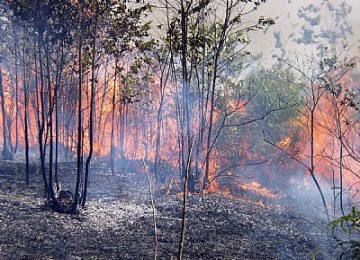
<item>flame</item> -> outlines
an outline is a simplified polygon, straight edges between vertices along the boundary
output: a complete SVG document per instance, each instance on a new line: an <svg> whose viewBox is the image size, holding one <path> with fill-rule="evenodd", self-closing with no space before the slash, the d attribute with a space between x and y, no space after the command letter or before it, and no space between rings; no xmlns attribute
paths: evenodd
<svg viewBox="0 0 360 260"><path fill-rule="evenodd" d="M249 191L254 194L258 195L272 199L278 198L282 197L277 193L273 192L267 188L263 187L260 183L256 181L252 181L252 182L240 185L239 186L240 189L244 190Z"/></svg>
<svg viewBox="0 0 360 260"><path fill-rule="evenodd" d="M331 183L335 176L335 182L339 182L340 150L341 143L339 139L339 123L341 127L344 135L350 143L359 143L360 139L355 127L351 130L349 125L351 124L348 118L353 118L354 113L358 113L354 109L339 105L340 101L334 98L331 93L326 93L320 100L314 115L315 120L314 137L314 155L315 173L317 177L321 177ZM290 155L295 157L309 166L310 144L310 140L309 129L303 126L309 125L309 118L304 115L299 118L292 119L288 122L291 129L297 129L294 131L290 131L288 136L283 137L283 139L277 143L277 146L283 149ZM350 157L343 147L343 153L342 161L344 188L348 188L352 187L355 191L359 187L353 184L358 183L359 179L356 175L360 174L358 163ZM343 78L341 84L351 89L356 87L356 83L350 79L348 75ZM335 109L337 109L343 118L339 120L335 117ZM294 160L292 161L287 159L287 164L294 166L299 164ZM289 184L293 183L292 178L289 178ZM304 168L304 172L309 173L307 169ZM280 159L279 164L283 164ZM308 183L304 186L309 187ZM291 170L288 165L287 168Z"/></svg>
<svg viewBox="0 0 360 260"><path fill-rule="evenodd" d="M281 139L280 143L279 141L277 145L284 148L291 146L289 145L292 144L292 140L290 136L285 137L282 141Z"/></svg>
<svg viewBox="0 0 360 260"><path fill-rule="evenodd" d="M155 161L158 123L156 119L156 114L160 107L160 96L164 93L163 110L163 116L161 122L160 146L159 161L167 163L173 167L177 167L179 147L178 139L179 125L177 116L178 110L175 96L179 95L177 83L167 83L166 88L162 93L159 76L155 75L144 84L148 92L139 94L140 102L129 102L124 95L127 86L122 82L115 82L110 76L113 72L111 68L105 69L103 64L99 70L96 88L94 120L94 158L109 156L113 147L116 158L139 159L145 158L146 160ZM213 149L210 155L209 174L207 192L223 194L230 196L234 194L225 182L220 182L218 174L225 165L239 164L251 161L265 160L267 154L259 152L254 148L255 138L248 138L253 136L253 128L245 125L242 129L242 137L236 136L235 143L217 144ZM15 84L10 72L11 68L3 67L2 72L7 116L12 123L10 136L13 143L17 134L22 146L25 139L23 126L24 96L22 89L23 80L19 77L19 111L21 115L16 116L14 88ZM307 118L294 118L288 122L289 130L276 144L293 156L307 163L309 151L309 137L308 130L302 124ZM76 97L68 100L68 89L64 89L62 95L61 119L58 126L60 135L59 139L60 145L74 153L77 139L75 115L77 103ZM322 128L317 126L314 131L316 156L315 161L317 174L323 174L328 180L332 178L332 167L325 155L334 155L339 148L339 143ZM84 155L89 151L89 118L90 101L89 96L91 84L84 82L83 87L83 101ZM257 180L249 183L241 184L235 183L238 189L248 191L269 198L278 198L280 195L263 186ZM37 113L34 103L30 102L28 108L29 135L31 147L37 146ZM333 119L333 108L329 99L322 99L319 105L321 109L316 112L316 119L330 125ZM248 111L246 101L236 100L227 97L227 111L236 111L247 117ZM350 169L357 170L359 165L347 158L344 161L344 175L347 185L354 183L357 178L351 173ZM200 128L200 115L204 114L208 124L210 116L209 106L206 111L192 111L192 131L197 132ZM277 161L276 167L290 171L299 164L285 156ZM214 126L222 120L222 111L218 108L213 111ZM203 162L206 157L206 149L204 141L199 150L199 161ZM359 136L350 136L355 143L359 141ZM225 174L232 180L232 175L236 175L229 171ZM30 98L34 101L35 94L31 91ZM114 110L113 97L116 99L116 106ZM15 122L19 127L16 134ZM229 150L234 155L230 159ZM2 124L0 124L0 130L4 131ZM199 101L193 101L195 107ZM4 119L0 116L0 123ZM270 170L272 175L277 174ZM113 139L110 139L113 131ZM114 122L112 115L114 111Z"/></svg>
<svg viewBox="0 0 360 260"><path fill-rule="evenodd" d="M216 161L217 160L212 160L210 161L209 174L209 180L210 180L209 184L207 188L207 192L214 193L221 193L222 191L219 186L218 179L217 181L217 176L215 176L215 173L219 166Z"/></svg>

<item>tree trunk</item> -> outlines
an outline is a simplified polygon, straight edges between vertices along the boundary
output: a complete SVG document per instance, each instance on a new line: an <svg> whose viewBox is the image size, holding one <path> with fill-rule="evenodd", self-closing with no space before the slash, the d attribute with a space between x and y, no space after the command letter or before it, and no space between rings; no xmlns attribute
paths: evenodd
<svg viewBox="0 0 360 260"><path fill-rule="evenodd" d="M314 123L315 117L315 111L319 100L317 99L314 88L315 88L314 83L311 83L312 99L312 107L310 113L310 166L309 171L312 178L319 192L326 215L329 221L329 215L327 206L324 194L318 181L315 174L315 150L314 146L315 144L314 133L315 127Z"/></svg>
<svg viewBox="0 0 360 260"><path fill-rule="evenodd" d="M28 104L29 100L28 93L28 85L30 81L31 80L27 81L27 79L26 66L23 66L23 82L24 102L24 127L25 147L25 168L26 184L29 185L30 166L29 155L29 145L28 126ZM25 63L25 49L23 49L23 60Z"/></svg>
<svg viewBox="0 0 360 260"><path fill-rule="evenodd" d="M3 130L3 144L2 159L5 160L13 160L13 156L10 151L8 146L7 129L7 123L6 125L7 119L7 115L5 107L5 98L3 84L2 71L0 67L0 91L1 103Z"/></svg>
<svg viewBox="0 0 360 260"><path fill-rule="evenodd" d="M155 181L157 184L159 180L158 177L158 166L161 154L160 153L160 148L161 138L162 130L161 132L162 127L161 127L163 119L163 114L164 94L165 96L164 90L165 86L163 80L163 74L160 78L160 101L158 110L157 115L157 124L156 141L155 156L154 169Z"/></svg>
<svg viewBox="0 0 360 260"><path fill-rule="evenodd" d="M74 200L71 209L72 212L78 212L78 205L80 197L80 183L81 181L83 164L82 155L83 142L82 137L82 83L83 79L82 54L84 26L82 23L81 27L80 38L79 40L78 51L78 103L77 136L77 174L75 191Z"/></svg>
<svg viewBox="0 0 360 260"><path fill-rule="evenodd" d="M19 49L18 45L19 41L17 36L15 27L13 27L14 38L15 48L14 52L15 54L15 111L16 109L15 116L15 143L13 151L14 156L16 153L18 148L19 138L18 116L19 114L19 85L18 80L19 82L18 71L18 55Z"/></svg>
<svg viewBox="0 0 360 260"><path fill-rule="evenodd" d="M41 171L43 178L45 189L45 196L47 196L48 190L48 184L46 175L45 158L45 145L43 141L43 137L45 125L45 114L44 109L45 111L44 100L44 95L43 68L41 50L42 42L41 38L42 33L38 32L39 33L38 38L38 50L39 56L37 57L35 48L34 51L35 60L36 76L35 84L36 90L36 102L37 106L36 110L37 114L38 138L38 142L40 157ZM38 85L39 82L40 77L40 89ZM37 58L38 58L39 64L37 64ZM33 45L36 49L36 44Z"/></svg>
<svg viewBox="0 0 360 260"><path fill-rule="evenodd" d="M48 176L48 195L52 200L53 202L55 199L55 195L53 183L53 154L54 150L53 147L54 143L53 132L53 110L54 106L53 97L53 90L52 86L50 64L49 55L49 50L48 41L46 41L44 45L45 51L45 55L47 80L48 94L47 92L48 98L48 115L47 128L47 132L49 135L49 150L48 163L49 167Z"/></svg>
<svg viewBox="0 0 360 260"><path fill-rule="evenodd" d="M85 172L84 189L82 199L82 206L85 207L87 196L87 192L89 183L89 179L90 165L93 153L94 125L95 102L95 87L97 79L95 74L96 72L96 54L97 56L96 47L97 30L98 18L99 7L97 3L96 10L94 27L93 42L92 48L91 75L91 90L90 97L89 130L89 153L87 159L86 158Z"/></svg>
<svg viewBox="0 0 360 260"><path fill-rule="evenodd" d="M111 172L113 176L115 171L114 167L115 161L114 163L115 157L115 145L114 141L115 141L114 135L115 129L115 119L116 101L116 90L117 72L117 61L115 64L115 71L113 87L112 100L112 105L111 124L111 142L110 146L111 166Z"/></svg>

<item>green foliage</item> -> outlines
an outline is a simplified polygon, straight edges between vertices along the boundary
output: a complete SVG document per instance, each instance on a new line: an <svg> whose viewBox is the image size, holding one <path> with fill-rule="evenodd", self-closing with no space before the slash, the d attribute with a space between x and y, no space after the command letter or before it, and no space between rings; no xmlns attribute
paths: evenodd
<svg viewBox="0 0 360 260"><path fill-rule="evenodd" d="M242 19L246 15L256 10L259 5L265 3L265 1L258 1L254 2L248 1L235 1L225 9L217 1L201 0L199 1L191 1L190 5L188 10L179 10L171 19L165 40L171 49L176 54L181 54L181 52L186 51L190 59L193 63L198 64L206 59L208 61L212 61L216 55L226 53L231 50L233 54L241 55L241 49L246 45L250 43L250 37L246 34L250 31L261 30L264 28L275 24L274 19L262 16L257 21L250 25L244 25ZM183 30L183 23L182 16L186 16L186 31ZM251 11L243 12L245 8L250 7L250 4L255 5ZM184 35L188 43L184 49L183 42L184 39ZM213 10L224 10L221 13ZM209 54L203 58L204 53Z"/></svg>
<svg viewBox="0 0 360 260"><path fill-rule="evenodd" d="M357 207L352 207L350 213L337 219L332 222L333 229L335 229L340 226L346 235L350 235L354 233L354 232L359 233L360 233L360 211L355 208Z"/></svg>
<svg viewBox="0 0 360 260"><path fill-rule="evenodd" d="M265 110L269 108L269 106L273 106L273 108L279 108L283 106L289 105L292 106L284 110L280 110L275 113L268 116L265 121L267 127L277 131L281 131L285 123L292 119L296 118L298 115L297 109L301 99L300 91L297 85L295 83L295 77L289 69L281 70L276 67L270 70L263 70L251 77L250 81L258 93L256 95L252 100L251 105L253 113L261 113L261 110Z"/></svg>
<svg viewBox="0 0 360 260"><path fill-rule="evenodd" d="M347 251L348 250L354 258L359 259L360 255L360 241L359 237L360 233L360 212L356 207L352 207L350 212L349 213L349 214L343 216L331 222L332 227L334 234L336 230L339 226L342 231L348 238L349 239L339 241L343 247L346 246L348 247Z"/></svg>
<svg viewBox="0 0 360 260"><path fill-rule="evenodd" d="M220 135L217 149L226 155L233 163L237 163L241 160L247 160L251 159L260 160L267 158L273 148L263 142L263 127L274 136L276 143L291 133L296 131L297 126L291 123L299 116L296 106L300 103L301 97L299 89L294 83L294 75L288 70L279 70L278 68L270 70L262 70L252 75L247 81L238 81L231 80L225 81L222 77L222 82L226 82L227 92L232 94L229 96L217 99L217 109L220 111L226 111L229 115L226 121L226 125L231 126L225 128ZM236 104L236 99L241 97L239 104L244 107L231 114L232 108L228 104L231 99ZM257 124L243 124L250 121L255 118L261 118L261 116L271 109L278 111L270 113Z"/></svg>
<svg viewBox="0 0 360 260"><path fill-rule="evenodd" d="M147 12L151 11L151 5L143 5L139 7L130 8L115 1L106 14L106 18L105 35L102 41L103 46L106 53L113 56L118 60L124 57L127 54L139 50L143 51L150 50L154 42L152 39L147 39L149 35L148 31L151 29L151 22L143 22L142 20Z"/></svg>
<svg viewBox="0 0 360 260"><path fill-rule="evenodd" d="M335 55L328 57L325 56L319 63L321 75L318 79L320 83L328 93L332 95L336 99L338 103L346 109L346 107L355 108L353 109L359 110L360 98L360 90L358 90L344 86L341 80L345 75L350 73L356 66L356 63L353 58L348 61L339 61L339 58Z"/></svg>

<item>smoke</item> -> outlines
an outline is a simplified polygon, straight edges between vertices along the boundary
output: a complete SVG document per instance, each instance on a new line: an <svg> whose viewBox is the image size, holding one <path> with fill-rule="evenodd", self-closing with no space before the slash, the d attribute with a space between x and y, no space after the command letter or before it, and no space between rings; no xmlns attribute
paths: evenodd
<svg viewBox="0 0 360 260"><path fill-rule="evenodd" d="M288 204L307 219L312 220L321 220L325 221L327 218L324 207L322 202L320 193L310 175L302 173L299 170L298 174L292 176L289 181L289 185L285 191L288 197ZM323 193L328 209L332 204L333 198L332 189L331 185L321 177L316 177L319 183Z"/></svg>

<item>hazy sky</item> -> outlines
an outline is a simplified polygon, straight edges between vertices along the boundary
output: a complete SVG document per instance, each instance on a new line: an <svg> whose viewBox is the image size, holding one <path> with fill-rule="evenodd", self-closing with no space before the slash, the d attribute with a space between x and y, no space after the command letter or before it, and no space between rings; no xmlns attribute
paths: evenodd
<svg viewBox="0 0 360 260"><path fill-rule="evenodd" d="M275 18L276 24L263 31L257 31L250 34L251 43L247 50L251 51L255 54L262 53L264 59L261 59L262 65L272 64L276 61L278 56L284 55L289 58L297 54L318 52L319 46L326 46L330 49L334 49L341 50L346 43L346 54L349 56L360 56L360 0L267 0L265 4L261 5L259 9L247 17L243 17L242 22L249 25L257 21L260 16ZM149 17L154 23L155 26L159 24L165 24L165 16L162 8L160 12L156 12ZM161 6L163 1L157 0L153 0L154 4ZM154 30L155 36L158 30Z"/></svg>
<svg viewBox="0 0 360 260"><path fill-rule="evenodd" d="M269 0L253 15L258 17L262 15L275 18L276 24L268 29L265 33L257 32L252 35L252 45L250 48L255 52L261 52L266 60L271 60L274 55L281 55L280 47L285 50L285 55L290 56L295 52L299 53L306 52L312 52L321 44L330 48L341 49L345 42L350 56L360 56L360 51L359 47L360 41L360 0ZM342 29L350 28L352 32L341 33ZM340 14L345 17L336 20L336 13ZM314 44L304 44L310 39L316 42ZM308 22L304 21L307 16ZM276 49L276 44L280 48ZM306 38L306 35L311 37Z"/></svg>

